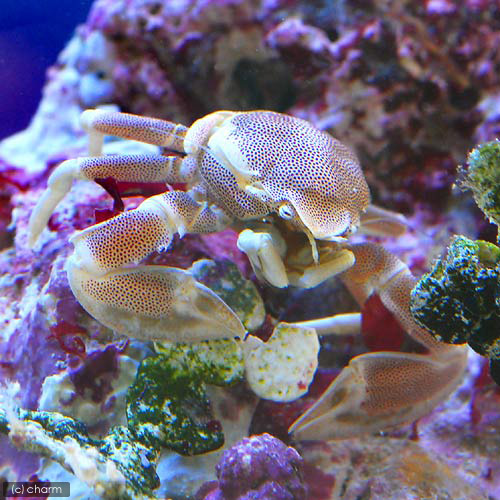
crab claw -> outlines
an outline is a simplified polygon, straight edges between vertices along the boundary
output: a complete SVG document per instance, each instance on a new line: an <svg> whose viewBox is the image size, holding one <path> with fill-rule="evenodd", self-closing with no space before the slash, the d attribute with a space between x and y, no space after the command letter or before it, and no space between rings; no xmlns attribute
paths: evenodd
<svg viewBox="0 0 500 500"><path fill-rule="evenodd" d="M298 439L338 439L356 437L363 433L380 431L393 426L410 422L423 416L452 393L460 383L467 365L467 348L463 346L448 345L440 342L413 321L409 307L410 293L416 281L405 264L380 246L372 243L362 243L349 246L356 260L355 264L340 276L354 297L362 304L373 292L377 292L382 302L412 338L426 348L426 354L386 351L366 353L353 358L321 396L319 400L291 425L290 431Z"/></svg>
<svg viewBox="0 0 500 500"><path fill-rule="evenodd" d="M78 266L75 259L69 259L67 267L68 278L73 293L88 313L100 322L118 333L131 337L146 340L188 342L223 338L244 337L245 329L239 319L229 306L212 291L195 280L188 271L162 266L138 266L133 268L111 271L103 275L95 275Z"/></svg>
<svg viewBox="0 0 500 500"><path fill-rule="evenodd" d="M417 354L389 352L369 353L355 357L326 390L317 402L293 423L289 430L298 440L337 439L349 438L369 432L375 432L420 418L448 396L457 387L465 368L467 357L463 348L458 348L446 356L434 358Z"/></svg>

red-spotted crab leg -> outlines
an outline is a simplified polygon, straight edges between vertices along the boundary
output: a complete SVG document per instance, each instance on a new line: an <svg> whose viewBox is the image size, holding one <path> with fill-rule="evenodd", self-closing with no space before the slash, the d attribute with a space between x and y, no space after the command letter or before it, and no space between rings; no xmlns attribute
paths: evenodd
<svg viewBox="0 0 500 500"><path fill-rule="evenodd" d="M409 223L405 216L399 213L371 204L369 204L365 212L360 213L360 226L358 229L358 233L385 237L396 237L400 236L406 232Z"/></svg>
<svg viewBox="0 0 500 500"><path fill-rule="evenodd" d="M29 222L29 245L33 246L47 223L56 206L70 190L74 180L79 179L90 180L111 177L118 181L139 182L165 182L170 183L191 181L196 171L196 161L193 157L145 155L95 156L100 154L104 134L111 134L165 147L180 153L184 152L183 141L187 131L186 127L161 120L122 113L96 110L87 110L82 115L81 120L84 127L89 132L89 151L93 157L76 158L64 161L53 171L48 180L47 190L43 193L34 210Z"/></svg>
<svg viewBox="0 0 500 500"><path fill-rule="evenodd" d="M76 250L67 265L68 277L73 293L86 310L103 324L118 332L134 338L177 341L184 342L245 335L245 330L236 315L218 296L199 283L187 271L161 266L129 266L138 262L154 251L166 249L175 233L220 231L227 224L227 218L222 213L213 211L206 205L196 202L187 192L170 192L148 198L138 207L80 232L71 238Z"/></svg>
<svg viewBox="0 0 500 500"><path fill-rule="evenodd" d="M103 140L105 135L109 135L138 141L162 147L173 151L184 152L183 142L187 132L188 128L183 125L160 119L146 117L125 113L92 109L83 112L80 119L83 129L87 131L89 138L89 154L96 157L102 153Z"/></svg>
<svg viewBox="0 0 500 500"><path fill-rule="evenodd" d="M118 332L135 338L183 341L242 336L246 333L237 315L215 294L194 280L187 271L160 266L134 266L154 251L166 249L175 234L220 231L230 223L230 218L219 209L197 201L190 192L168 192L147 199L138 207L80 232L71 238L76 250L67 263L68 278L74 294L87 311L102 323ZM74 179L92 180L105 177L112 177L117 180L148 182L189 182L195 173L195 157L131 155L125 156L82 158L65 161L56 168L49 178L48 188L35 207L29 222L30 243L34 244L56 205L70 189ZM182 138L186 131L185 127L158 120L117 113L90 111L82 117L95 141L95 134L110 133L162 145L183 153Z"/></svg>
<svg viewBox="0 0 500 500"><path fill-rule="evenodd" d="M410 293L416 281L405 264L380 246L369 243L348 246L355 256L356 264L340 276L358 302L363 304L372 293L378 293L383 303L394 315L410 336L429 350L427 354L392 352L374 352L354 357L315 404L293 423L290 429L296 439L335 439L352 437L368 432L372 432L417 419L427 413L453 391L461 381L467 363L467 347L447 345L437 341L428 332L416 325L411 316L409 307Z"/></svg>

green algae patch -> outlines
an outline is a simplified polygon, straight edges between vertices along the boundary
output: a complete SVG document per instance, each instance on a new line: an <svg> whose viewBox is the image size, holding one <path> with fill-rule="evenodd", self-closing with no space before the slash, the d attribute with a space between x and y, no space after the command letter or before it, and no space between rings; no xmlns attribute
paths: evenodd
<svg viewBox="0 0 500 500"><path fill-rule="evenodd" d="M78 420L56 413L45 411L40 411L20 410L20 417L24 420L28 420L39 423L47 435L56 440L64 440L67 436L78 437L79 442L84 445L93 445L96 441L89 438L85 424Z"/></svg>
<svg viewBox="0 0 500 500"><path fill-rule="evenodd" d="M447 343L458 344L468 343L479 354L494 359L500 358L500 333L498 325L500 324L500 248L493 244L483 241L473 241L461 236L455 236L448 248L446 255L438 260L430 273L424 275L413 290L411 296L411 312L417 323L433 333L437 339Z"/></svg>
<svg viewBox="0 0 500 500"><path fill-rule="evenodd" d="M228 260L217 262L205 259L201 259L194 263L189 271L192 273L193 277L213 291L229 305L237 315L247 330L251 331L260 327L264 321L265 317L265 307L258 291L252 281L244 278L235 264Z"/></svg>
<svg viewBox="0 0 500 500"><path fill-rule="evenodd" d="M215 450L224 444L224 436L220 424L213 415L206 391L206 384L227 386L243 380L244 374L243 356L239 343L233 339L201 342L196 344L157 344L158 355L143 360L134 383L129 389L127 396L127 415L129 427L142 443L155 449L167 448L183 455L195 455Z"/></svg>
<svg viewBox="0 0 500 500"><path fill-rule="evenodd" d="M233 339L221 339L188 344L176 343L155 343L157 355L143 360L133 384L127 392L127 416L129 429L146 445L155 449L167 448L183 455L194 455L209 452L219 448L225 443L220 422L214 417L207 393L207 385L230 386L244 379L245 371L241 342ZM235 312L247 329L257 328L265 320L264 304L254 284L242 276L235 264L229 261L215 262L208 260L198 260L189 270L195 279L209 288L225 301Z"/></svg>
<svg viewBox="0 0 500 500"><path fill-rule="evenodd" d="M158 488L160 484L159 479L156 473L156 463L159 457L159 452L140 443L136 436L127 428L123 426L113 427L108 435L100 441L99 451L106 456L113 457L118 464L119 470L126 476L128 481L133 488L135 493L147 493L152 495L152 490Z"/></svg>
<svg viewBox="0 0 500 500"><path fill-rule="evenodd" d="M475 200L480 209L484 212L491 222L500 225L500 142L498 139L480 145L471 151L468 157L467 164L467 168L460 168L459 171L461 178L459 182L460 186L471 189Z"/></svg>
<svg viewBox="0 0 500 500"><path fill-rule="evenodd" d="M154 498L153 490L159 486L159 480L155 468L159 453L142 444L126 427L121 426L113 427L103 439L90 438L86 426L81 422L56 412L36 411L20 409L11 409L7 411L0 409L0 433L7 434L12 443L20 449L36 453L57 462L63 467L89 486L95 493L104 498L128 500L138 498Z"/></svg>

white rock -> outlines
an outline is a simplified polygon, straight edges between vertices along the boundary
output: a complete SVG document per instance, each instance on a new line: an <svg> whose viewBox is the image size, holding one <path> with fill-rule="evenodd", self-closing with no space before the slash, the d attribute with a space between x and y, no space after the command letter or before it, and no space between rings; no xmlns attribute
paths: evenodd
<svg viewBox="0 0 500 500"><path fill-rule="evenodd" d="M293 401L306 393L312 380L318 364L319 341L317 333L314 329L286 323L278 323L272 335L266 343L256 337L248 336L243 345L246 375L247 381L254 392L260 397L279 402Z"/></svg>

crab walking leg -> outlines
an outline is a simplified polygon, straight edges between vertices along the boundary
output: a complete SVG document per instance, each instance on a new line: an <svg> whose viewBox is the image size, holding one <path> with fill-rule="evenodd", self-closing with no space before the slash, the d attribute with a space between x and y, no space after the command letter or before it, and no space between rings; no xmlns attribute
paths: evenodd
<svg viewBox="0 0 500 500"><path fill-rule="evenodd" d="M359 334L361 331L361 313L342 313L333 316L299 322L295 322L294 324L304 328L314 328L318 335L350 335Z"/></svg>
<svg viewBox="0 0 500 500"><path fill-rule="evenodd" d="M388 427L412 421L424 415L451 393L461 381L467 362L467 347L446 345L437 341L426 331L415 324L411 317L409 307L410 293L416 281L406 266L398 259L377 245L371 244L351 245L356 258L356 265L341 276L356 299L362 303L372 292L377 292L385 306L389 309L412 337L428 348L428 354L418 354L394 352L379 352L364 354L353 358L315 404L293 423L290 430L297 439L337 439L354 437L363 433L379 431Z"/></svg>
<svg viewBox="0 0 500 500"><path fill-rule="evenodd" d="M87 311L100 322L120 333L134 338L179 341L195 341L207 339L244 336L245 331L240 321L228 306L215 294L199 283L186 271L160 266L146 266L124 267L138 262L153 251L167 248L174 233L216 231L222 229L228 222L226 217L193 200L188 193L170 192L147 199L137 208L80 232L70 239L76 248L67 265L69 282L75 296Z"/></svg>
<svg viewBox="0 0 500 500"><path fill-rule="evenodd" d="M197 168L196 159L192 157L149 155L116 155L96 157L86 157L69 160L63 163L72 162L76 164L74 168L77 176L81 179L93 180L111 177L117 181L121 181L151 183L155 182L178 183L188 182L194 178Z"/></svg>
<svg viewBox="0 0 500 500"><path fill-rule="evenodd" d="M172 191L151 197L142 202L136 209L124 212L108 220L90 227L73 235L70 241L75 245L75 252L72 258L78 262L80 266L95 274L99 274L128 265L137 263L154 251L162 251L167 249L175 233L182 237L186 232L196 233L221 231L230 223L230 219L221 211L206 204L197 202L186 192Z"/></svg>
<svg viewBox="0 0 500 500"><path fill-rule="evenodd" d="M367 208L365 212L361 213L360 218L360 226L357 231L362 234L366 234L376 236L390 236L395 237L400 236L408 230L409 222L405 216L397 212L392 211L370 204Z"/></svg>
<svg viewBox="0 0 500 500"><path fill-rule="evenodd" d="M89 133L89 155L94 156L101 155L104 135L111 135L126 139L130 139L162 147L179 152L184 152L183 142L188 129L183 125L155 118L144 117L132 114L94 109L83 111L80 119L83 128Z"/></svg>
<svg viewBox="0 0 500 500"><path fill-rule="evenodd" d="M33 246L44 228L57 205L71 189L72 183L76 179L93 181L100 178L112 177L118 181L141 182L165 182L169 183L182 182L188 182L196 175L196 160L192 157L165 156L153 155L117 155L119 156L85 157L67 160L58 165L49 177L46 190L36 204L30 217L28 229L29 233L29 245Z"/></svg>

